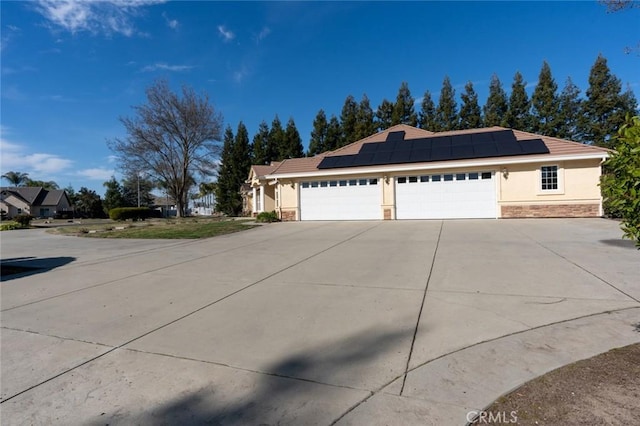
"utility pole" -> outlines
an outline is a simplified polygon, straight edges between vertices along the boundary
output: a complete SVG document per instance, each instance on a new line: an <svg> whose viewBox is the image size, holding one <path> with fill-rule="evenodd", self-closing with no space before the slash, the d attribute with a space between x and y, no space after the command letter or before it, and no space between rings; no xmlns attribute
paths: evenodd
<svg viewBox="0 0 640 426"><path fill-rule="evenodd" d="M136 173L137 179L137 207L139 208L141 203L140 200L140 177L139 172Z"/></svg>

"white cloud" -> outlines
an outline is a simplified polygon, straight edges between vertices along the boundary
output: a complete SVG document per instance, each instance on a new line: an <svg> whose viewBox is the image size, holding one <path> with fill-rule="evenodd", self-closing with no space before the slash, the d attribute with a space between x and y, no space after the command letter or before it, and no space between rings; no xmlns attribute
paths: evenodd
<svg viewBox="0 0 640 426"><path fill-rule="evenodd" d="M95 34L101 34L110 35L116 33L129 37L136 33L132 18L139 14L138 10L145 6L164 2L164 0L112 0L98 1L76 0L39 0L34 8L48 20L53 27L61 28L74 34L85 31Z"/></svg>
<svg viewBox="0 0 640 426"><path fill-rule="evenodd" d="M240 70L235 71L233 74L233 78L237 83L241 83L244 79L249 73L246 67L243 66Z"/></svg>
<svg viewBox="0 0 640 426"><path fill-rule="evenodd" d="M159 70L174 71L178 72L181 71L185 71L189 70L193 68L193 66L183 65L171 65L164 63L155 63L157 64L148 65L144 67L139 71L144 72L151 72Z"/></svg>
<svg viewBox="0 0 640 426"><path fill-rule="evenodd" d="M526 89L532 88L538 85L538 80L531 82L526 84L525 86L525 90Z"/></svg>
<svg viewBox="0 0 640 426"><path fill-rule="evenodd" d="M235 34L230 30L227 30L225 26L221 25L217 27L220 34L223 38L225 42L231 41L235 38Z"/></svg>
<svg viewBox="0 0 640 426"><path fill-rule="evenodd" d="M110 180L111 176L115 175L115 171L113 169L109 169L101 167L97 168L91 168L80 170L76 173L79 176L89 180L96 180L103 181Z"/></svg>
<svg viewBox="0 0 640 426"><path fill-rule="evenodd" d="M170 19L166 13L167 12L163 12L162 15L168 27L174 30L177 30L179 26L179 24L178 20L174 19Z"/></svg>
<svg viewBox="0 0 640 426"><path fill-rule="evenodd" d="M55 173L58 173L72 166L73 161L55 154L45 153L28 153L22 145L6 140L3 135L0 139L0 148L2 152L1 168L3 172L10 171L18 171L40 176L49 176ZM2 127L2 134L7 133L7 127Z"/></svg>
<svg viewBox="0 0 640 426"><path fill-rule="evenodd" d="M271 32L271 29L267 27L263 27L263 28L257 36L256 39L257 42L259 42L266 38Z"/></svg>

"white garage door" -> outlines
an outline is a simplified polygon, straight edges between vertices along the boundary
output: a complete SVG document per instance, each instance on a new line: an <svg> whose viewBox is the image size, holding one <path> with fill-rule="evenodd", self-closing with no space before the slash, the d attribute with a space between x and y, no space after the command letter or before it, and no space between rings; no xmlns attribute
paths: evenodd
<svg viewBox="0 0 640 426"><path fill-rule="evenodd" d="M301 220L364 220L381 219L381 186L377 178L361 178L357 179L310 181L302 182L300 191L301 213Z"/></svg>
<svg viewBox="0 0 640 426"><path fill-rule="evenodd" d="M455 173L405 176L396 178L396 219L434 219L457 218L497 218L496 193L494 173L490 172L473 172L471 173Z"/></svg>

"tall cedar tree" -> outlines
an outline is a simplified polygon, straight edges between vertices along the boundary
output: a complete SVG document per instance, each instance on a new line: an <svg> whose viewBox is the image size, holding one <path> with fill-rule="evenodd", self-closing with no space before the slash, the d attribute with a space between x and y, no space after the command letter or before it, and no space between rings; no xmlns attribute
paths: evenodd
<svg viewBox="0 0 640 426"><path fill-rule="evenodd" d="M544 61L538 78L538 82L532 96L531 105L532 103L532 131L536 133L548 136L556 136L559 122L559 102L557 94L558 87L552 75L550 67L546 61Z"/></svg>
<svg viewBox="0 0 640 426"><path fill-rule="evenodd" d="M280 120L277 114L272 122L267 145L269 154L271 155L272 161L280 161L286 158L283 153L286 151L285 146L285 136L283 128Z"/></svg>
<svg viewBox="0 0 640 426"><path fill-rule="evenodd" d="M404 124L412 126L417 126L417 116L415 112L414 105L415 101L411 95L407 82L402 82L397 95L392 114L391 121L391 125Z"/></svg>
<svg viewBox="0 0 640 426"><path fill-rule="evenodd" d="M337 149L340 145L343 139L342 135L342 131L340 123L336 116L332 114L328 124L326 140L325 141L325 151L331 151Z"/></svg>
<svg viewBox="0 0 640 426"><path fill-rule="evenodd" d="M168 192L177 202L177 216L185 216L189 191L194 184L193 175L200 174L205 176L212 173L215 168L223 122L220 114L215 111L206 94L200 96L191 88L184 86L180 94L174 93L166 81L159 81L146 90L147 103L133 108L136 114L133 118L120 118L126 130L127 136L123 138L117 138L109 142L110 149L117 155L123 169L145 172L153 176L155 180L164 182Z"/></svg>
<svg viewBox="0 0 640 426"><path fill-rule="evenodd" d="M508 110L507 96L497 75L493 74L490 81L488 98L483 108L484 118L483 117L485 127L499 126L504 125L504 118Z"/></svg>
<svg viewBox="0 0 640 426"><path fill-rule="evenodd" d="M96 218L102 218L106 217L103 206L102 200L96 192L85 187L81 187L76 196L75 208L77 213L79 213L81 217Z"/></svg>
<svg viewBox="0 0 640 426"><path fill-rule="evenodd" d="M238 125L233 148L233 159L235 184L237 184L237 191L239 192L242 185L248 177L251 165L251 154L252 148L250 143L247 128L241 120Z"/></svg>
<svg viewBox="0 0 640 426"><path fill-rule="evenodd" d="M530 131L531 118L530 111L531 105L526 90L526 83L523 78L522 74L518 71L514 76L511 92L509 98L508 108L504 123L506 127L519 130L526 131Z"/></svg>
<svg viewBox="0 0 640 426"><path fill-rule="evenodd" d="M384 99L378 107L376 113L376 126L379 131L385 130L392 126L392 117L394 109L394 104L387 100L388 99Z"/></svg>
<svg viewBox="0 0 640 426"><path fill-rule="evenodd" d="M216 193L216 210L230 216L234 216L242 204L240 197L239 190L235 184L234 167L233 163L234 159L234 148L235 140L231 127L227 126L225 130L223 147L220 159L221 163L218 170L218 175Z"/></svg>
<svg viewBox="0 0 640 426"><path fill-rule="evenodd" d="M103 186L106 188L104 196L103 205L106 214L108 214L111 209L126 206L124 197L122 187L118 181L112 175L111 179L103 183Z"/></svg>
<svg viewBox="0 0 640 426"><path fill-rule="evenodd" d="M590 71L589 80L589 87L586 92L586 99L583 104L581 118L579 122L580 132L583 136L583 142L591 143L609 148L614 148L613 138L617 129L624 123L626 113L633 115L637 106L635 98L630 91L621 95L621 81L611 73L606 60L603 56L599 55Z"/></svg>
<svg viewBox="0 0 640 426"><path fill-rule="evenodd" d="M461 94L462 104L459 114L460 118L459 129L473 129L482 127L481 111L478 102L478 97L473 87L473 84L470 80L465 86L465 92Z"/></svg>
<svg viewBox="0 0 640 426"><path fill-rule="evenodd" d="M301 138L297 129L293 118L290 118L287 123L287 124L284 136L284 149L281 153L284 159L289 158L299 158L304 156L302 142Z"/></svg>
<svg viewBox="0 0 640 426"><path fill-rule="evenodd" d="M356 134L358 107L357 103L352 95L348 95L342 108L340 119L342 130L342 140L340 146L342 146L355 142Z"/></svg>
<svg viewBox="0 0 640 426"><path fill-rule="evenodd" d="M559 97L559 115L557 137L574 140L581 140L582 138L578 132L578 121L580 117L582 105L582 101L580 98L580 90L572 81L569 76Z"/></svg>
<svg viewBox="0 0 640 426"><path fill-rule="evenodd" d="M435 123L436 131L446 131L458 129L458 122L457 103L455 99L455 91L452 86L449 77L445 76L442 87L438 104L435 115Z"/></svg>
<svg viewBox="0 0 640 426"><path fill-rule="evenodd" d="M326 115L323 109L320 109L317 114L314 120L311 135L307 156L313 156L323 152L326 150L326 141L327 137L328 125Z"/></svg>
<svg viewBox="0 0 640 426"><path fill-rule="evenodd" d="M266 122L262 121L259 126L258 131L254 136L253 141L253 154L252 163L256 165L262 165L269 164L274 158L272 154L269 150L269 128Z"/></svg>
<svg viewBox="0 0 640 426"><path fill-rule="evenodd" d="M421 103L421 110L419 115L420 119L419 124L420 128L426 130L431 131L435 131L436 126L435 123L435 105L432 99L431 93L427 90L424 94Z"/></svg>
<svg viewBox="0 0 640 426"><path fill-rule="evenodd" d="M358 107L357 122L356 126L355 139L353 140L359 140L369 136L375 133L376 131L374 120L374 113L370 105L370 102L366 94L363 94L363 96Z"/></svg>

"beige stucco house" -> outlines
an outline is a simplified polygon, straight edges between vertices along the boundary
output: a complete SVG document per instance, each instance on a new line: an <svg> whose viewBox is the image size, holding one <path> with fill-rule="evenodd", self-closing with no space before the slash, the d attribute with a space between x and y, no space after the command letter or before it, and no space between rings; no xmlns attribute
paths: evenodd
<svg viewBox="0 0 640 426"><path fill-rule="evenodd" d="M65 190L48 190L41 187L2 187L0 190L0 210L6 212L7 217L11 218L21 214L28 214L35 217L49 218L63 212L67 212L71 211L71 203Z"/></svg>
<svg viewBox="0 0 640 426"><path fill-rule="evenodd" d="M597 217L603 214L599 181L602 163L608 156L609 151L602 148L500 127L434 133L406 125L398 125L344 147L309 158L288 159L281 162L252 167L248 181L251 186L251 208L253 213L275 210L282 220L363 220L548 217Z"/></svg>

